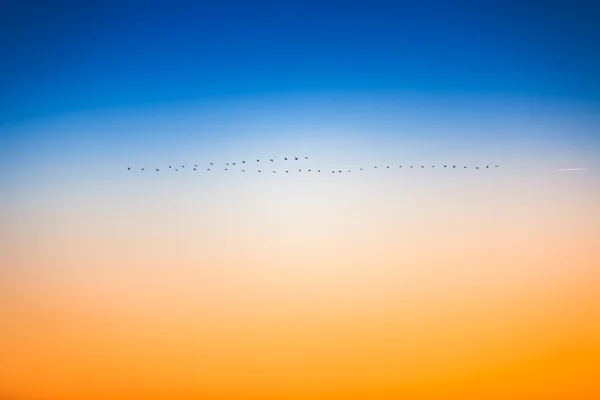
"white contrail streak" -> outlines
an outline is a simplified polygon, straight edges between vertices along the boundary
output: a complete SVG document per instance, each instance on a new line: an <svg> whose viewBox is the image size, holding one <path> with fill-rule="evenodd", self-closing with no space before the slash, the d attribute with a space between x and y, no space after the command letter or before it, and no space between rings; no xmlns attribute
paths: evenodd
<svg viewBox="0 0 600 400"><path fill-rule="evenodd" d="M560 172L563 171L576 171L587 170L587 167L583 167L581 168L571 168L563 169L559 169L555 170Z"/></svg>

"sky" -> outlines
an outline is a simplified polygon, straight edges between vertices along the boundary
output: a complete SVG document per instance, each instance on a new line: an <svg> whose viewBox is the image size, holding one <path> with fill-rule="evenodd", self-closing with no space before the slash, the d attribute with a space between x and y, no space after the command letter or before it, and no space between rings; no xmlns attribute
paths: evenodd
<svg viewBox="0 0 600 400"><path fill-rule="evenodd" d="M13 400L178 399L592 399L600 396L600 243L600 41L599 5L581 1L375 1L273 2L45 1L0 1L0 397Z"/></svg>

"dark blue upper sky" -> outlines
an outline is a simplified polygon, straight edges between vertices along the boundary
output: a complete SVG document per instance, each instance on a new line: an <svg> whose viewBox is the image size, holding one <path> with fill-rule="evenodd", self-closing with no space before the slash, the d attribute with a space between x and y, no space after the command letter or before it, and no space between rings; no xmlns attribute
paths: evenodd
<svg viewBox="0 0 600 400"><path fill-rule="evenodd" d="M600 2L506 1L423 1L305 2L279 1L267 2L197 1L188 3L173 1L39 1L5 0L0 3L0 123L98 108L130 106L243 95L323 91L419 93L425 94L528 95L596 104L600 98Z"/></svg>

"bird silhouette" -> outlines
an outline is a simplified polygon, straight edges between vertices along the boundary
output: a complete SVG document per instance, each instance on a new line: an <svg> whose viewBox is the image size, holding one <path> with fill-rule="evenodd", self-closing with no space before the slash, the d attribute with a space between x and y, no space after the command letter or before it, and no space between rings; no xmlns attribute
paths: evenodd
<svg viewBox="0 0 600 400"><path fill-rule="evenodd" d="M385 167L388 169L391 167L389 166Z"/></svg>
<svg viewBox="0 0 600 400"><path fill-rule="evenodd" d="M283 159L287 161L288 160L287 157L283 157L285 158Z"/></svg>
<svg viewBox="0 0 600 400"><path fill-rule="evenodd" d="M270 158L270 162L273 162L275 160L271 159Z"/></svg>
<svg viewBox="0 0 600 400"><path fill-rule="evenodd" d="M322 171L320 169L316 172L320 173Z"/></svg>
<svg viewBox="0 0 600 400"><path fill-rule="evenodd" d="M295 160L298 160L298 157L295 157Z"/></svg>
<svg viewBox="0 0 600 400"><path fill-rule="evenodd" d="M198 165L196 164L193 166L198 167Z"/></svg>
<svg viewBox="0 0 600 400"><path fill-rule="evenodd" d="M227 166L229 166L229 163L226 163Z"/></svg>
<svg viewBox="0 0 600 400"><path fill-rule="evenodd" d="M146 169L142 168L140 169L143 171Z"/></svg>
<svg viewBox="0 0 600 400"><path fill-rule="evenodd" d="M236 165L235 161L234 163L231 164Z"/></svg>
<svg viewBox="0 0 600 400"><path fill-rule="evenodd" d="M131 170L131 167L128 167L128 170Z"/></svg>
<svg viewBox="0 0 600 400"><path fill-rule="evenodd" d="M241 171L244 172L246 171L242 169Z"/></svg>
<svg viewBox="0 0 600 400"><path fill-rule="evenodd" d="M243 164L245 164L245 161L242 161Z"/></svg>
<svg viewBox="0 0 600 400"><path fill-rule="evenodd" d="M274 170L271 172L276 173L276 171Z"/></svg>
<svg viewBox="0 0 600 400"><path fill-rule="evenodd" d="M479 169L478 165L476 168L477 169Z"/></svg>
<svg viewBox="0 0 600 400"><path fill-rule="evenodd" d="M421 168L424 168L424 166L421 166Z"/></svg>
<svg viewBox="0 0 600 400"><path fill-rule="evenodd" d="M305 157L305 159L308 159L308 157Z"/></svg>
<svg viewBox="0 0 600 400"><path fill-rule="evenodd" d="M212 169L208 168L207 167L207 171L210 171Z"/></svg>
<svg viewBox="0 0 600 400"><path fill-rule="evenodd" d="M410 168L414 168L415 167L411 165Z"/></svg>
<svg viewBox="0 0 600 400"><path fill-rule="evenodd" d="M489 166L487 166L485 167L489 169Z"/></svg>
<svg viewBox="0 0 600 400"><path fill-rule="evenodd" d="M180 167L185 168L185 166L183 165Z"/></svg>
<svg viewBox="0 0 600 400"><path fill-rule="evenodd" d="M454 166L453 164L453 168L456 168L455 164Z"/></svg>
<svg viewBox="0 0 600 400"><path fill-rule="evenodd" d="M495 165L495 168L498 168L498 165Z"/></svg>
<svg viewBox="0 0 600 400"><path fill-rule="evenodd" d="M260 173L263 171L259 170L257 171Z"/></svg>
<svg viewBox="0 0 600 400"><path fill-rule="evenodd" d="M214 165L211 161L210 164L210 165Z"/></svg>
<svg viewBox="0 0 600 400"><path fill-rule="evenodd" d="M377 167L378 166L374 166L375 170Z"/></svg>
<svg viewBox="0 0 600 400"><path fill-rule="evenodd" d="M157 169L156 167L156 171L159 171L158 167Z"/></svg>
<svg viewBox="0 0 600 400"><path fill-rule="evenodd" d="M179 170L175 168L174 170L177 171Z"/></svg>
<svg viewBox="0 0 600 400"><path fill-rule="evenodd" d="M301 172L303 170L300 169L297 171Z"/></svg>
<svg viewBox="0 0 600 400"><path fill-rule="evenodd" d="M258 160L257 158L256 162L260 162L259 158Z"/></svg>
<svg viewBox="0 0 600 400"><path fill-rule="evenodd" d="M197 170L197 168L195 167L192 169Z"/></svg>
<svg viewBox="0 0 600 400"><path fill-rule="evenodd" d="M223 170L228 171L228 169L226 168Z"/></svg>
<svg viewBox="0 0 600 400"><path fill-rule="evenodd" d="M290 172L286 170L285 172L288 173Z"/></svg>
<svg viewBox="0 0 600 400"><path fill-rule="evenodd" d="M444 169L445 168L448 166L444 165Z"/></svg>
<svg viewBox="0 0 600 400"><path fill-rule="evenodd" d="M172 168L171 164L170 166L169 164L169 168Z"/></svg>
<svg viewBox="0 0 600 400"><path fill-rule="evenodd" d="M342 173L341 169L340 171L339 169L338 173Z"/></svg>
<svg viewBox="0 0 600 400"><path fill-rule="evenodd" d="M308 172L311 172L311 169L309 169Z"/></svg>

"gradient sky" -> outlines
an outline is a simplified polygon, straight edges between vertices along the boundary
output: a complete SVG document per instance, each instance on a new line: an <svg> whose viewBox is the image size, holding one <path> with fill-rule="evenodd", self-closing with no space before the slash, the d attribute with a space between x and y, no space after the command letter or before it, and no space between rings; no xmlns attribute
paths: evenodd
<svg viewBox="0 0 600 400"><path fill-rule="evenodd" d="M600 6L594 2L514 1L279 2L25 1L0 1L0 397L14 400L127 399L535 399L580 400L600 397L600 74ZM290 169L283 157L310 157L297 163L304 172L261 174L250 164L246 172L222 170L225 162L275 158L272 169ZM468 165L468 170L400 170L397 165ZM307 169L353 169L352 174L308 174ZM501 168L477 171L471 167L490 164ZM175 174L167 165L188 165ZM576 167L588 170L560 172L555 169ZM218 166L208 174L209 161Z"/></svg>

